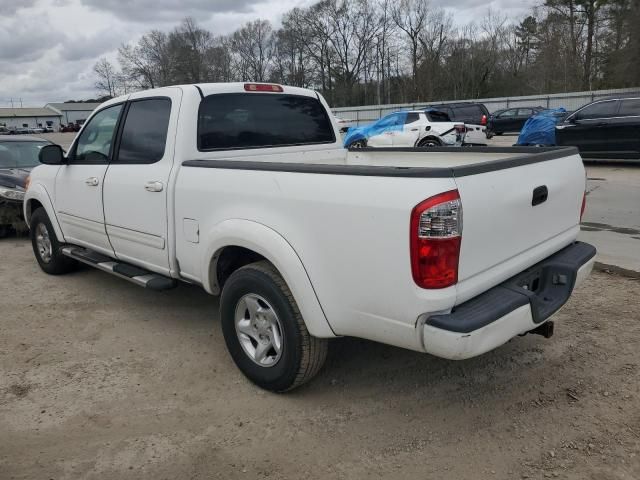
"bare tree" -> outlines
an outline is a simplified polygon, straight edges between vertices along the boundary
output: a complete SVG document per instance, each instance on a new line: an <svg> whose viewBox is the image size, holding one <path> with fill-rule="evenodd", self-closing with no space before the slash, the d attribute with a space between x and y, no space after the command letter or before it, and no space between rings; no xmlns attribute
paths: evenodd
<svg viewBox="0 0 640 480"><path fill-rule="evenodd" d="M406 36L409 44L411 65L412 89L415 99L419 101L418 74L418 66L421 59L420 42L420 37L423 33L425 26L429 9L429 0L400 0L394 4L392 11L392 18L397 26Z"/></svg>
<svg viewBox="0 0 640 480"><path fill-rule="evenodd" d="M114 97L119 95L119 72L117 72L114 66L105 58L102 58L94 65L93 70L97 77L95 87L100 94Z"/></svg>
<svg viewBox="0 0 640 480"><path fill-rule="evenodd" d="M232 51L237 57L237 67L240 79L244 81L249 80L262 82L267 80L272 59L274 39L271 26L269 22L265 20L258 20L247 23L231 35L230 40L230 46Z"/></svg>

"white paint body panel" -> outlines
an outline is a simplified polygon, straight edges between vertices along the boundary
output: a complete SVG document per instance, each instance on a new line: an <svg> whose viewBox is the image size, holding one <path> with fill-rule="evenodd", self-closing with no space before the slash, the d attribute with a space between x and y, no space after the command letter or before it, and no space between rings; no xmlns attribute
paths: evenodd
<svg viewBox="0 0 640 480"><path fill-rule="evenodd" d="M342 148L337 124L333 120L336 142L329 144L231 151L199 152L196 145L197 113L201 98L195 85L175 87L182 95L173 104L165 159L157 165L113 166L106 175L105 204L109 236L120 257L158 273L200 284L210 293L220 293L213 268L220 250L227 246L239 246L257 251L276 266L290 287L311 334L321 337L352 335L419 351L440 352L432 342L447 344L445 337L427 335L417 320L426 314L447 313L457 304L483 292L575 241L578 230L579 198L584 187L584 172L579 155L464 177L394 177L186 167L181 164L187 160L211 160L402 167L447 167L470 165L507 158L514 153L347 151ZM439 290L420 289L412 280L409 252L409 224L411 209L426 198L458 187L461 194L464 221L459 284ZM53 188L50 172L68 166L36 168L27 198L40 198ZM60 228L68 243L96 242L91 231L67 221ZM155 180L159 174L165 182L164 200L149 203L141 180ZM540 183L550 186L549 206L531 210L531 190ZM242 84L200 84L203 95L243 91ZM78 190L73 198L51 198L57 215L61 207L90 201L90 196ZM501 322L500 338L524 327L520 320ZM480 340L466 350L479 352L496 342ZM284 92L315 97L315 92L286 86ZM135 96L159 96L158 91L148 91Z"/></svg>
<svg viewBox="0 0 640 480"><path fill-rule="evenodd" d="M104 184L104 206L106 229L117 258L166 275L170 274L169 255L167 246L169 230L167 213L169 194L168 184L174 164L174 150L182 92L181 88L167 87L154 90L152 96L171 99L172 107L164 154L160 160L151 164L110 164L106 174ZM147 182L159 182L162 186L162 190L152 192L145 189ZM148 92L139 92L128 97L131 101L149 96Z"/></svg>

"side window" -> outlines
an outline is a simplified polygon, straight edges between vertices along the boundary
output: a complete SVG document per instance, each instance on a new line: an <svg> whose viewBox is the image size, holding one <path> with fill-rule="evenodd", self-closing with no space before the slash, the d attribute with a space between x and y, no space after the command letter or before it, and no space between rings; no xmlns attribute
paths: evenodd
<svg viewBox="0 0 640 480"><path fill-rule="evenodd" d="M593 104L586 107L576 113L573 118L575 119L582 120L605 118L615 116L617 111L618 101L616 100L611 100L609 101L604 101Z"/></svg>
<svg viewBox="0 0 640 480"><path fill-rule="evenodd" d="M110 150L114 136L118 118L122 109L122 105L116 105L107 108L95 114L83 131L78 140L75 149L75 155L70 159L70 163L104 164L108 163Z"/></svg>
<svg viewBox="0 0 640 480"><path fill-rule="evenodd" d="M518 109L518 116L531 116L533 112L531 111L533 110L526 108L524 109L520 108L522 109Z"/></svg>
<svg viewBox="0 0 640 480"><path fill-rule="evenodd" d="M406 118L404 122L405 125L413 123L417 121L419 121L420 117L418 113L414 113L412 112L407 114Z"/></svg>
<svg viewBox="0 0 640 480"><path fill-rule="evenodd" d="M158 162L164 155L165 147L171 110L171 101L166 98L149 99L132 101L127 112L122 133L118 154L114 163L127 164L148 164Z"/></svg>
<svg viewBox="0 0 640 480"><path fill-rule="evenodd" d="M618 116L640 116L640 98L636 99L622 99L621 104L620 110Z"/></svg>
<svg viewBox="0 0 640 480"><path fill-rule="evenodd" d="M376 124L378 126L382 127L386 127L393 126L397 124L399 120L399 114L395 113L394 113L380 119Z"/></svg>
<svg viewBox="0 0 640 480"><path fill-rule="evenodd" d="M499 115L499 118L507 118L512 117L516 115L516 109L511 109L503 112Z"/></svg>

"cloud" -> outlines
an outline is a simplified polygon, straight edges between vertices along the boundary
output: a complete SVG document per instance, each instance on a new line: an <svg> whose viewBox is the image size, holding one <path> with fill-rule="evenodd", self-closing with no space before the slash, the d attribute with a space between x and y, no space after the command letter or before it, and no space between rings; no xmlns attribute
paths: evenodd
<svg viewBox="0 0 640 480"><path fill-rule="evenodd" d="M277 28L282 15L296 6L308 6L316 0L0 0L0 107L7 106L9 98L22 98L25 106L41 106L48 102L96 97L93 65L103 56L114 62L117 57L117 48L123 43L135 42L145 33L153 29L171 31L185 16L193 16L202 27L217 35L229 34L246 22L257 18L268 19ZM530 8L530 0L458 0L453 8L447 0L431 0L453 14L455 24L459 25L480 19L490 7L513 18L520 16Z"/></svg>
<svg viewBox="0 0 640 480"><path fill-rule="evenodd" d="M245 13L251 11L253 5L258 2L254 0L138 0L134 2L130 0L80 0L82 5L97 10L107 12L124 21L148 22L150 21L177 22L184 17L191 16L198 19L208 18L215 14L236 13Z"/></svg>
<svg viewBox="0 0 640 480"><path fill-rule="evenodd" d="M30 8L34 6L37 0L0 0L0 11L4 17L5 16L12 15L21 10Z"/></svg>
<svg viewBox="0 0 640 480"><path fill-rule="evenodd" d="M91 59L95 60L99 57L118 48L127 38L122 35L122 32L112 29L105 29L95 33L94 35L77 35L67 36L62 44L61 57L62 61L73 61L87 59Z"/></svg>

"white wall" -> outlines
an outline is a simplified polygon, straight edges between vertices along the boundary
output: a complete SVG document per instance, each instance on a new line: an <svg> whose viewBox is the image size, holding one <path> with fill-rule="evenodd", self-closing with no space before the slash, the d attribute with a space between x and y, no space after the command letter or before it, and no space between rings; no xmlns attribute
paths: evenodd
<svg viewBox="0 0 640 480"><path fill-rule="evenodd" d="M46 121L51 121L54 131L58 131L60 124L60 117L54 116L43 116L41 117L0 117L0 124L4 124L8 127L23 127L24 124L31 128L35 128L40 124L44 126L47 125Z"/></svg>

